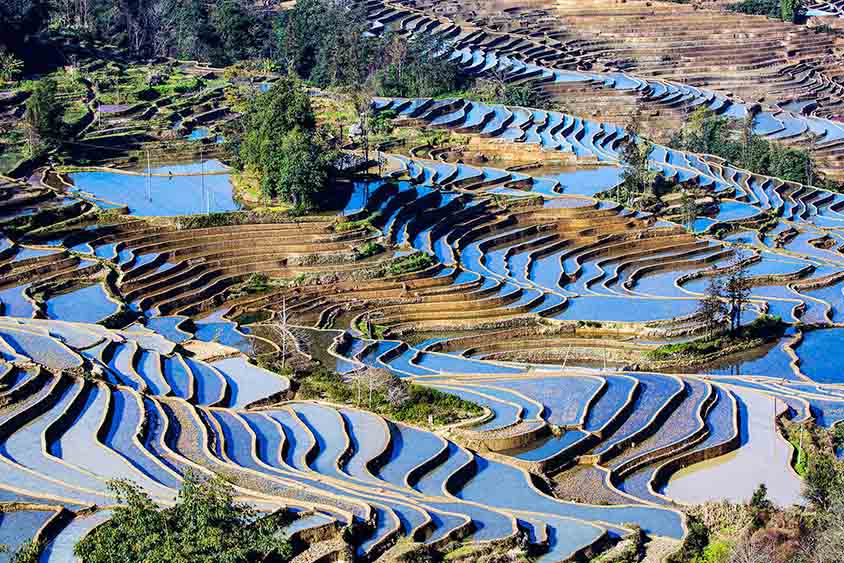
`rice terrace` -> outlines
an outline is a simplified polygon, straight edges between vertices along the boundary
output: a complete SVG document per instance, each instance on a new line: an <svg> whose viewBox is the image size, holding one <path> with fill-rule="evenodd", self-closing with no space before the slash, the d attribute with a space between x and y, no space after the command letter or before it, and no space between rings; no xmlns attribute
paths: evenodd
<svg viewBox="0 0 844 563"><path fill-rule="evenodd" d="M843 563L844 539L844 1L825 0L0 0L0 562L551 563Z"/></svg>

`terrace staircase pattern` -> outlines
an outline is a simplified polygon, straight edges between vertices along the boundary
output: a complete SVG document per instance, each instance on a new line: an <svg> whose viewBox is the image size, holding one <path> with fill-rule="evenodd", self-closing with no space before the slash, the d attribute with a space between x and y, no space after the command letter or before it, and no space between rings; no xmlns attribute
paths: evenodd
<svg viewBox="0 0 844 563"><path fill-rule="evenodd" d="M559 3L544 8L535 4L522 15L516 7L499 16L530 23L502 26L495 17L483 17L497 9L484 3L448 7L420 2L388 2L373 0L365 3L373 30L437 36L454 50L450 57L469 75L499 75L511 83L530 83L577 115L595 117L620 126L643 102L650 110L644 112L648 134L655 139L666 139L669 131L676 130L687 112L702 107L734 119L744 119L752 112L754 132L775 141L811 148L823 164L825 173L840 176L842 168L838 146L843 138L841 124L834 121L840 113L842 87L836 80L839 73L830 60L840 40L762 18L725 14L670 2L633 2L621 4L600 0L585 5L581 2ZM665 23L645 27L677 35L658 41L642 37L641 20L659 19L665 13ZM688 29L700 30L700 36L714 45L701 48ZM737 26L745 30L746 46L729 31ZM787 42L764 38L788 36ZM725 69L724 60L737 61Z"/></svg>
<svg viewBox="0 0 844 563"><path fill-rule="evenodd" d="M737 120L753 115L752 128L767 139L815 149L832 173L839 169L841 88L834 60L840 39L784 24L666 2L534 2L528 7L500 9L485 2L362 1L373 33L430 34L446 41L446 56L468 74L533 86L547 98L566 101L567 112L486 104L460 99L375 99L373 112L392 111L400 124L449 132L491 159L483 165L458 162L447 150L416 147L407 154L387 154L385 178L367 184L360 206L336 218L263 218L238 210L227 226L185 217L138 218L133 207L92 197L53 171L39 170L26 182L0 178L0 305L0 509L0 535L19 540L18 526L44 542L43 561L69 561L71 545L108 520L115 501L107 480L133 478L159 503L172 501L187 471L224 475L240 497L264 513L285 510L295 561L333 560L376 561L403 537L439 549L455 541L508 548L526 541L541 563L571 561L602 552L637 526L652 538L647 560L658 560L678 546L686 531L681 501L668 493L680 470L751 446L743 430L753 419L751 396L772 400L774 417L831 426L844 420L844 384L822 351L840 344L844 292L844 195L745 171L717 158L655 146L648 164L669 179L706 194L703 216L686 225L675 201L664 219L615 204L625 132L620 124L636 104L645 103L653 127L666 128L698 106ZM358 407L297 398L294 382L257 364L267 357L281 359L288 365L323 366L349 382L369 368L476 403L483 414L433 432L385 418ZM752 288L745 315L779 315L789 328L744 359L673 374L640 370L656 349L704 330L696 307L710 280L737 268L745 265ZM207 120L227 119L220 90L111 111L85 126L83 142L114 142L121 152L156 146L123 116L170 116L177 137ZM404 273L389 273L407 253L429 255L428 267ZM769 471L782 479L796 479L785 457ZM100 210L125 212L120 221L96 222ZM511 157L536 164L505 169L494 165ZM360 250L373 241L387 250L365 259ZM664 41L643 30L642 21L658 22ZM728 36L741 23L742 37Z"/></svg>

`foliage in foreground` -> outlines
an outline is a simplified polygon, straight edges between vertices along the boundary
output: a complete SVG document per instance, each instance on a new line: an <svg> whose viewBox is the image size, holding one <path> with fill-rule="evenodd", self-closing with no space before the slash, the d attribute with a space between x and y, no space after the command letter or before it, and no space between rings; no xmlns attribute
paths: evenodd
<svg viewBox="0 0 844 563"><path fill-rule="evenodd" d="M286 561L290 555L290 545L276 533L285 523L281 514L261 518L250 506L235 501L233 488L221 478L203 479L194 474L187 473L174 506L166 508L158 507L143 490L133 483L125 480L112 481L109 486L116 496L119 504L108 523L97 528L75 546L74 553L87 563L120 563L189 561L193 563L242 563L260 561Z"/></svg>
<svg viewBox="0 0 844 563"><path fill-rule="evenodd" d="M9 549L7 545L0 544L0 555L9 555L9 563L38 563L41 554L43 550L43 544L32 539L21 544L19 548L13 552Z"/></svg>
<svg viewBox="0 0 844 563"><path fill-rule="evenodd" d="M841 563L844 558L844 464L836 459L830 448L812 449L808 458L804 478L803 496L806 506L778 507L768 497L768 489L762 483L748 501L743 503L711 502L689 508L688 535L682 549L670 559L670 563ZM806 442L808 446L810 434L815 438L822 433L828 446L836 441L830 437L837 432L814 428L807 433Z"/></svg>

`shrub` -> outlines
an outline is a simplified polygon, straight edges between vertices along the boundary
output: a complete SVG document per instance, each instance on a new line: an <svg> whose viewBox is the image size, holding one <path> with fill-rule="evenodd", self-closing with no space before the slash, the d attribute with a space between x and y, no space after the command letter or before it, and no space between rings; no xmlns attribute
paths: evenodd
<svg viewBox="0 0 844 563"><path fill-rule="evenodd" d="M425 269L433 265L436 261L429 255L421 252L417 252L412 254L396 258L388 267L389 274L394 275L399 275Z"/></svg>
<svg viewBox="0 0 844 563"><path fill-rule="evenodd" d="M381 215L380 211L376 211L366 218L355 221L347 221L336 224L334 228L335 232L346 232L360 228L376 229L373 224Z"/></svg>
<svg viewBox="0 0 844 563"><path fill-rule="evenodd" d="M340 404L357 404L360 395L360 407L367 407L373 412L398 421L427 427L429 419L433 421L435 425L448 424L464 418L480 415L483 411L480 406L455 396L426 387L406 382L383 370L368 370L347 380L337 373L323 369L301 378L296 396L305 399L321 399ZM373 386L372 401L368 401L370 382Z"/></svg>
<svg viewBox="0 0 844 563"><path fill-rule="evenodd" d="M742 0L742 1L726 5L727 9L734 12L755 15L764 15L772 18L781 19L783 12L780 6L780 0Z"/></svg>
<svg viewBox="0 0 844 563"><path fill-rule="evenodd" d="M384 247L379 242L369 241L360 247L356 249L357 259L363 259L368 258L384 251Z"/></svg>
<svg viewBox="0 0 844 563"><path fill-rule="evenodd" d="M260 293L266 291L268 288L268 278L265 274L255 273L250 276L243 289L248 293Z"/></svg>
<svg viewBox="0 0 844 563"><path fill-rule="evenodd" d="M710 537L710 531L704 522L699 518L695 516L689 515L687 522L687 526L688 532L684 541L682 549L667 559L671 563L679 563L691 561L695 561L698 556L702 554L704 550L709 543Z"/></svg>
<svg viewBox="0 0 844 563"><path fill-rule="evenodd" d="M290 544L278 532L288 519L274 515L259 519L259 513L247 504L235 501L235 490L220 477L203 480L188 471L173 507L161 508L135 484L125 480L111 481L109 487L119 501L109 522L97 528L75 546L74 555L89 563L109 563L117 561L190 561L198 563L226 561L231 563L266 560L271 554L285 560L291 556Z"/></svg>
<svg viewBox="0 0 844 563"><path fill-rule="evenodd" d="M677 356L685 356L706 355L717 351L722 345L722 339L714 339L710 340L697 340L686 342L667 344L649 352L647 355L651 360L665 360Z"/></svg>

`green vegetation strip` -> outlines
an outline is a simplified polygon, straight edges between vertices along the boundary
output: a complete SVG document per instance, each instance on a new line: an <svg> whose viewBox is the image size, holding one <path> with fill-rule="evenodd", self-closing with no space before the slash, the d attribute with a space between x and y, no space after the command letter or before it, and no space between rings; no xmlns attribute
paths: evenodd
<svg viewBox="0 0 844 563"><path fill-rule="evenodd" d="M321 369L303 378L297 392L297 398L308 399L319 399L345 405L360 406L380 415L393 420L419 426L429 426L429 419L436 426L449 424L481 415L483 410L480 406L452 395L419 385L393 378L389 385L380 384L378 388L373 390L371 397L366 378L362 377L355 381L344 381L341 375L325 369ZM403 388L403 391L395 392L397 386Z"/></svg>

